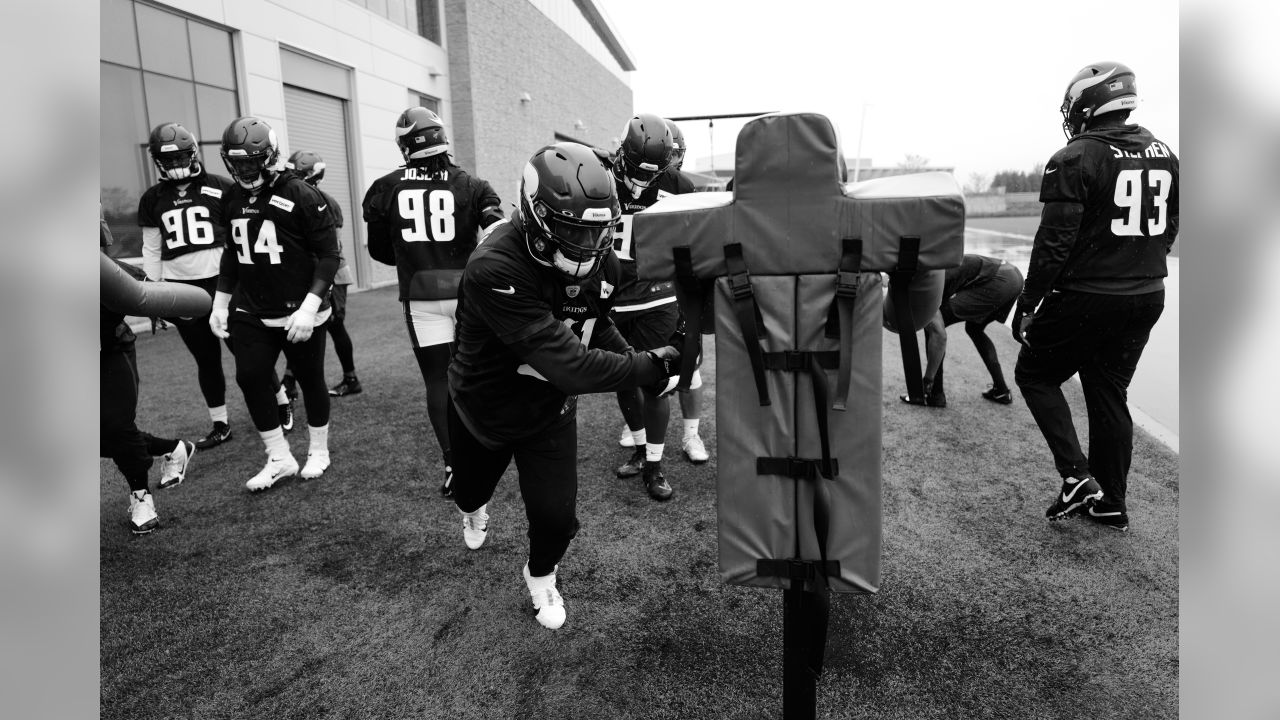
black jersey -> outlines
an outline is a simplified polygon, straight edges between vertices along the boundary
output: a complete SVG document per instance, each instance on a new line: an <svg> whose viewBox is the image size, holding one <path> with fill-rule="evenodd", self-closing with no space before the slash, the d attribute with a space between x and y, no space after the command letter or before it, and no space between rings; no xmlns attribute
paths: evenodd
<svg viewBox="0 0 1280 720"><path fill-rule="evenodd" d="M232 304L235 308L263 318L277 318L292 314L311 291L326 299L341 254L333 218L327 206L329 202L318 190L291 173L282 173L255 195L237 185L231 191L227 208L229 232L219 282L219 290L233 292ZM327 308L327 298L321 308Z"/></svg>
<svg viewBox="0 0 1280 720"><path fill-rule="evenodd" d="M187 181L163 181L149 188L140 199L137 218L138 226L159 228L161 236L160 257L166 262L184 254L225 247L227 238L227 226L225 220L225 203L235 183L227 178L204 171Z"/></svg>
<svg viewBox="0 0 1280 720"><path fill-rule="evenodd" d="M641 354L632 353L608 317L620 273L618 260L607 255L600 273L576 284L553 270L536 264L528 254L522 232L512 223L498 225L469 259L462 280L457 313L456 351L448 372L451 395L460 416L477 437L493 448L539 433L575 410L574 396L581 393L604 392L658 382L657 366Z"/></svg>
<svg viewBox="0 0 1280 720"><path fill-rule="evenodd" d="M1034 246L1022 297L1037 303L1050 289L1068 289L1107 294L1136 294L1160 290L1167 272L1166 257L1179 231L1179 161L1172 151L1144 128L1135 124L1090 130L1071 139L1065 147L1054 154L1045 168L1040 195L1041 202L1073 204L1083 209L1077 233L1052 232L1043 223Z"/></svg>
<svg viewBox="0 0 1280 720"><path fill-rule="evenodd" d="M965 254L960 265L946 270L942 295L944 303L958 292L978 282L985 282L997 274L1002 264L1001 260L973 254Z"/></svg>
<svg viewBox="0 0 1280 720"><path fill-rule="evenodd" d="M463 269L478 240L478 231L503 217L500 198L487 181L473 177L457 166L441 173L431 173L421 168L403 167L376 180L369 189L363 201L363 214L368 227L368 243L370 254L375 260L397 266L400 300L435 300L456 298Z"/></svg>
<svg viewBox="0 0 1280 720"><path fill-rule="evenodd" d="M332 215L336 228L342 228L344 225L344 216L340 204L331 195L317 187L316 189L327 202L326 211Z"/></svg>
<svg viewBox="0 0 1280 720"><path fill-rule="evenodd" d="M614 252L622 264L622 282L618 289L615 304L619 311L637 311L674 301L675 291L673 281L643 281L638 278L635 249L632 240L632 225L634 213L646 209L672 193L663 187L662 179L665 174L634 198L623 180L616 180L616 186L622 212L622 218L614 233Z"/></svg>

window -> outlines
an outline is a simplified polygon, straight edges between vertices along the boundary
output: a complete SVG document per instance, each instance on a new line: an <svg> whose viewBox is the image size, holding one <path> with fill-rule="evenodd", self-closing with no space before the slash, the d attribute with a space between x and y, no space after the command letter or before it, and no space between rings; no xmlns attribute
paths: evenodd
<svg viewBox="0 0 1280 720"><path fill-rule="evenodd" d="M421 106L441 116L441 109L440 100L432 96L416 92L411 90L409 93L409 101L412 106Z"/></svg>
<svg viewBox="0 0 1280 720"><path fill-rule="evenodd" d="M417 0L418 22L418 31L420 35L438 45L442 45L439 0Z"/></svg>
<svg viewBox="0 0 1280 720"><path fill-rule="evenodd" d="M101 6L101 66L100 183L104 214L116 242L109 251L115 257L138 257L141 253L141 232L135 219L142 192L158 180L147 150L147 142L151 128L165 122L180 122L200 140L200 161L212 172L225 174L220 163L219 146L221 131L240 113L230 32L153 6L130 0L103 0Z"/></svg>

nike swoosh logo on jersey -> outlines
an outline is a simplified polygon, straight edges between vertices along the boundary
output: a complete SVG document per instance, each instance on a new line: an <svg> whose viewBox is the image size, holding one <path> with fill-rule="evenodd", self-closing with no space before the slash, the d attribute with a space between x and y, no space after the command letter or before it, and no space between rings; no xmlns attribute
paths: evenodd
<svg viewBox="0 0 1280 720"><path fill-rule="evenodd" d="M327 204L319 206L318 205L317 211L322 212L327 208Z"/></svg>
<svg viewBox="0 0 1280 720"><path fill-rule="evenodd" d="M1054 167L1045 170L1044 174L1047 175L1057 171L1058 167Z"/></svg>
<svg viewBox="0 0 1280 720"><path fill-rule="evenodd" d="M515 288L509 285L506 289L498 288L493 288L494 291L505 295L515 295Z"/></svg>

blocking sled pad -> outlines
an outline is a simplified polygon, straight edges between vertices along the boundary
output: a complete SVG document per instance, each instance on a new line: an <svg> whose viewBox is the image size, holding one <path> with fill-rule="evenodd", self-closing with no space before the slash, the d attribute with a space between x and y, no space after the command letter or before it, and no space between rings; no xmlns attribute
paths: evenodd
<svg viewBox="0 0 1280 720"><path fill-rule="evenodd" d="M777 114L751 120L738 135L734 192L674 195L635 215L633 231L639 275L650 280L674 280L690 329L716 332L719 566L722 579L733 584L786 589L797 560L837 592L875 592L879 585L881 530L881 354L883 290L879 273L929 271L958 266L963 254L963 198L955 179L948 173L929 173L849 184L841 183L836 134L828 119L818 114ZM686 344L686 357L696 353L697 345Z"/></svg>

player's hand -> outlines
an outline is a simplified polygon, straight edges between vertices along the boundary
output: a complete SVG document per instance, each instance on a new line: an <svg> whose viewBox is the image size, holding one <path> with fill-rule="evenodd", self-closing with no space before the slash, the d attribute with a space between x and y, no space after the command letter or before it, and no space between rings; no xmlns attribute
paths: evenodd
<svg viewBox="0 0 1280 720"><path fill-rule="evenodd" d="M295 312L287 318L285 327L288 341L295 343L304 342L311 338L316 322L316 315L322 303L321 298L313 293L309 293Z"/></svg>
<svg viewBox="0 0 1280 720"><path fill-rule="evenodd" d="M218 308L213 308L209 317L209 323L212 333L220 339L226 339L230 337L227 327L229 312L227 308Z"/></svg>
<svg viewBox="0 0 1280 720"><path fill-rule="evenodd" d="M681 355L679 349L671 345L645 352L647 356L657 365L664 378L656 385L647 389L660 398L667 395L675 390L679 380Z"/></svg>
<svg viewBox="0 0 1280 720"><path fill-rule="evenodd" d="M1012 323L1012 333L1015 340L1024 347L1030 348L1026 335L1033 322L1033 317L1032 313L1024 313L1019 311L1015 313Z"/></svg>

